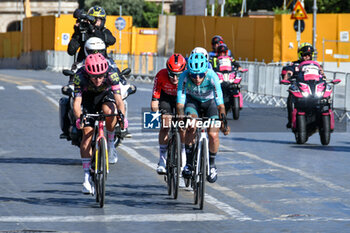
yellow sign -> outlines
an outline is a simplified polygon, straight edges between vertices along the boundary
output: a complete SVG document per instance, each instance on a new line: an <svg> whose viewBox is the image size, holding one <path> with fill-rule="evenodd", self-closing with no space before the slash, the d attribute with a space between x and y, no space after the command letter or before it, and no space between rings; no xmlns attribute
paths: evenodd
<svg viewBox="0 0 350 233"><path fill-rule="evenodd" d="M301 1L297 1L297 2L294 7L291 17L291 19L301 20L303 19L307 19L307 15L305 10L300 2Z"/></svg>

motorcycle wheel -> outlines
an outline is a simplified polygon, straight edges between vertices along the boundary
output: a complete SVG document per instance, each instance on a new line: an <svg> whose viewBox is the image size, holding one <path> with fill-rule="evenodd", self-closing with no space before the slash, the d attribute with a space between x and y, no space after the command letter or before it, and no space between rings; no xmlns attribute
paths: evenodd
<svg viewBox="0 0 350 233"><path fill-rule="evenodd" d="M319 132L320 138L320 142L321 140L322 145L328 145L330 142L330 116L328 115L323 115L321 119L321 123Z"/></svg>
<svg viewBox="0 0 350 233"><path fill-rule="evenodd" d="M234 97L233 99L233 103L232 110L233 118L234 120L238 120L240 115L240 101L239 97Z"/></svg>
<svg viewBox="0 0 350 233"><path fill-rule="evenodd" d="M295 133L295 136L297 144L304 144L307 140L306 120L304 115L297 115L297 119L296 123L297 125L297 129Z"/></svg>

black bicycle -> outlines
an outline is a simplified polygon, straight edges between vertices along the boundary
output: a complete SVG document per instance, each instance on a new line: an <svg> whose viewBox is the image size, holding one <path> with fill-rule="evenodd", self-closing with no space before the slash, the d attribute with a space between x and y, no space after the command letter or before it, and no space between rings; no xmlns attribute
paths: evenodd
<svg viewBox="0 0 350 233"><path fill-rule="evenodd" d="M120 122L123 122L123 115L119 109L117 114L105 114L101 113L91 114L81 114L81 122L85 121L86 119L90 118L95 120L94 131L91 144L92 149L93 153L91 161L92 179L94 183L95 187L95 192L93 192L93 195L96 195L96 202L98 202L101 208L104 206L105 200L105 184L107 179L107 175L109 172L109 168L107 142L105 135L105 121L106 117L117 116L121 118Z"/></svg>
<svg viewBox="0 0 350 233"><path fill-rule="evenodd" d="M168 114L163 114L171 116L171 124L168 136L169 140L168 141L167 151L166 170L166 174L165 176L167 184L168 195L172 195L174 199L177 199L178 195L179 184L181 168L181 142L179 128L180 127L174 126L178 120L176 115Z"/></svg>

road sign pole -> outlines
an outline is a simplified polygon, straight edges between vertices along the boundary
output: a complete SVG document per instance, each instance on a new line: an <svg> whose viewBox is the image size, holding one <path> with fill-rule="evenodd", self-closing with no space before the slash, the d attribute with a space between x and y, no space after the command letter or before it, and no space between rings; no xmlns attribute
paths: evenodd
<svg viewBox="0 0 350 233"><path fill-rule="evenodd" d="M121 56L121 46L122 40L121 31L123 30L119 30L119 53ZM121 18L122 16L122 7L120 4L119 9L119 14Z"/></svg>
<svg viewBox="0 0 350 233"><path fill-rule="evenodd" d="M298 26L297 37L298 47L299 49L301 38L301 20L298 20Z"/></svg>
<svg viewBox="0 0 350 233"><path fill-rule="evenodd" d="M316 26L317 10L317 0L314 0L313 11L313 41L314 55L313 60L317 61L317 57L316 40Z"/></svg>

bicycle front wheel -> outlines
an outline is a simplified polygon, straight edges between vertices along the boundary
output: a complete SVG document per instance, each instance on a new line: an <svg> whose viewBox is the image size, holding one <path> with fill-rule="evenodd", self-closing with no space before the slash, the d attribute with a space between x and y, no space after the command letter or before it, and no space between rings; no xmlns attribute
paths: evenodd
<svg viewBox="0 0 350 233"><path fill-rule="evenodd" d="M97 194L96 201L98 201L101 208L104 206L105 200L105 185L107 172L106 163L106 157L108 153L107 150L107 144L105 139L103 138L102 137L98 144L98 162L96 163L97 167L97 173L95 174L96 178L96 190Z"/></svg>
<svg viewBox="0 0 350 233"><path fill-rule="evenodd" d="M207 162L208 149L205 142L202 143L202 148L200 158L200 165L199 174L198 191L199 207L202 211L204 205L205 189L205 181L207 174L206 175L207 168L206 170Z"/></svg>
<svg viewBox="0 0 350 233"><path fill-rule="evenodd" d="M177 199L178 195L179 185L180 174L181 152L181 145L180 136L179 132L176 132L174 136L173 144L172 163L172 178L173 198L176 199Z"/></svg>
<svg viewBox="0 0 350 233"><path fill-rule="evenodd" d="M172 159L173 147L172 142L173 141L169 140L167 151L166 169L166 177L167 187L168 195L171 195L172 193L172 182L173 178L172 169Z"/></svg>

